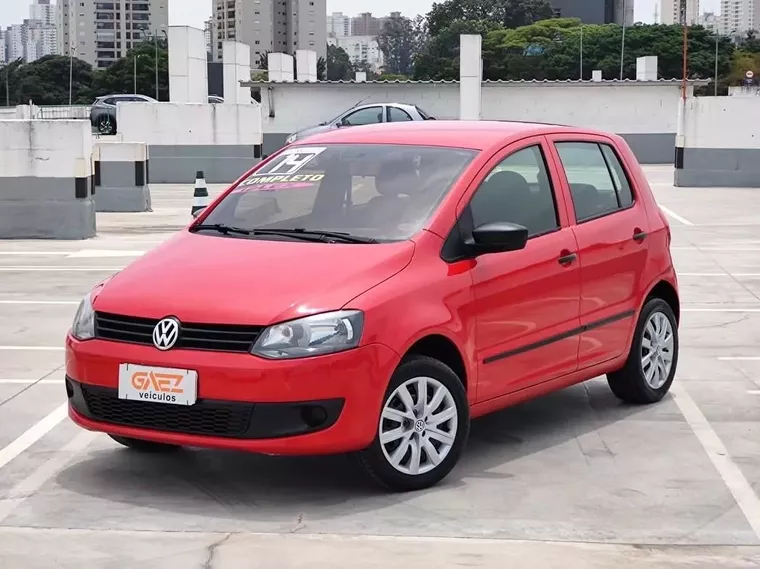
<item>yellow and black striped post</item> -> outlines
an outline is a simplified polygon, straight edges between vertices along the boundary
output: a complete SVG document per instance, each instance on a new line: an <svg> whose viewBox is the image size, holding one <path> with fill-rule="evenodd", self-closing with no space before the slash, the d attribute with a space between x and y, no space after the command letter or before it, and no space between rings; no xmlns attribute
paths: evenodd
<svg viewBox="0 0 760 569"><path fill-rule="evenodd" d="M197 171L196 176L191 214L194 216L200 211L208 206L210 202L204 172L202 171Z"/></svg>

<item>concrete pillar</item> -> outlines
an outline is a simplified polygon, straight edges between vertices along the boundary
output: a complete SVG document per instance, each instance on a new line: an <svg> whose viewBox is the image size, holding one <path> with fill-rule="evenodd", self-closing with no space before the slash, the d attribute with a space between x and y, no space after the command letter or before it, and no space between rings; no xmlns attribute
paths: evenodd
<svg viewBox="0 0 760 569"><path fill-rule="evenodd" d="M592 73L592 81L595 82L602 82L603 80L602 70L593 70Z"/></svg>
<svg viewBox="0 0 760 569"><path fill-rule="evenodd" d="M367 78L367 73L365 72L356 72L355 79L356 82L366 82Z"/></svg>
<svg viewBox="0 0 760 569"><path fill-rule="evenodd" d="M658 56L646 56L637 58L636 67L636 81L657 81L658 77L657 67L658 63Z"/></svg>
<svg viewBox="0 0 760 569"><path fill-rule="evenodd" d="M469 35L461 34L460 39L460 120L480 120L481 116L482 65L481 51L482 47L482 38L479 34Z"/></svg>
<svg viewBox="0 0 760 569"><path fill-rule="evenodd" d="M268 80L271 82L294 82L294 56L283 53L268 53Z"/></svg>
<svg viewBox="0 0 760 569"><path fill-rule="evenodd" d="M140 212L151 211L151 199L148 183L148 148L145 143L113 142L100 139L94 145L94 175L96 212Z"/></svg>
<svg viewBox="0 0 760 569"><path fill-rule="evenodd" d="M187 26L170 26L168 30L169 52L169 86L171 102L208 103L208 76L207 59L204 34L203 30Z"/></svg>
<svg viewBox="0 0 760 569"><path fill-rule="evenodd" d="M93 137L89 122L78 120L0 120L0 238L23 239L41 238L52 239L86 239L96 235L96 220L93 196Z"/></svg>
<svg viewBox="0 0 760 569"><path fill-rule="evenodd" d="M297 82L317 82L317 52L310 50L296 50L296 58Z"/></svg>
<svg viewBox="0 0 760 569"><path fill-rule="evenodd" d="M240 81L250 81L251 75L250 46L239 42L225 41L223 44L223 78L224 84L225 104L250 104L251 100L250 88L241 87Z"/></svg>

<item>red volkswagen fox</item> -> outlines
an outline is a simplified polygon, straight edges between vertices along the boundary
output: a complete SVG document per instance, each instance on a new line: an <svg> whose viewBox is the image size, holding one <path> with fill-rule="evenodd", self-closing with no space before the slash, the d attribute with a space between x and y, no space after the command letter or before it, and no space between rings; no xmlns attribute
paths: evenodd
<svg viewBox="0 0 760 569"><path fill-rule="evenodd" d="M66 342L66 384L71 419L86 429L105 432L124 446L141 450L166 450L182 446L219 448L273 454L356 453L368 474L391 490L422 489L442 481L457 463L467 439L471 419L606 373L611 390L625 402L644 404L662 400L674 379L678 358L679 295L671 257L669 227L632 152L622 138L612 134L551 125L453 121L423 121L350 128L319 134L284 148L247 173L175 236L92 290L81 303Z"/></svg>

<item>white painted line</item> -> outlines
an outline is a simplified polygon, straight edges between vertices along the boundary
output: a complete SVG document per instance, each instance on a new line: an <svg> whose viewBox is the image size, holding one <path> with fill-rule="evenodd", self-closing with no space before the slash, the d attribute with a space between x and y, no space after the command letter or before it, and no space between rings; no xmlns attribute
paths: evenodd
<svg viewBox="0 0 760 569"><path fill-rule="evenodd" d="M125 257L138 257L144 255L146 251L115 250L91 249L84 249L67 255L67 258L102 258Z"/></svg>
<svg viewBox="0 0 760 569"><path fill-rule="evenodd" d="M726 356L722 357L716 358L720 361L760 361L760 356Z"/></svg>
<svg viewBox="0 0 760 569"><path fill-rule="evenodd" d="M68 402L62 404L49 414L38 422L12 442L0 450L0 470L12 460L25 451L54 428L68 416Z"/></svg>
<svg viewBox="0 0 760 569"><path fill-rule="evenodd" d="M57 300L53 301L31 300L0 300L0 305L73 305L77 306L80 302L75 300Z"/></svg>
<svg viewBox="0 0 760 569"><path fill-rule="evenodd" d="M66 256L71 254L71 251L32 251L14 250L12 251L0 251L0 256Z"/></svg>
<svg viewBox="0 0 760 569"><path fill-rule="evenodd" d="M0 346L0 351L61 351L66 348L62 346L58 347L54 346Z"/></svg>
<svg viewBox="0 0 760 569"><path fill-rule="evenodd" d="M680 312L705 313L760 313L760 308L682 308Z"/></svg>
<svg viewBox="0 0 760 569"><path fill-rule="evenodd" d="M753 278L760 277L760 273L699 273L677 272L678 277L722 277L726 277Z"/></svg>
<svg viewBox="0 0 760 569"><path fill-rule="evenodd" d="M760 538L760 500L740 469L733 461L724 445L692 398L681 383L675 382L671 388L671 392L677 405L689 426L699 441L712 464L716 469L758 538Z"/></svg>
<svg viewBox="0 0 760 569"><path fill-rule="evenodd" d="M92 442L96 436L96 433L88 431L81 432L64 447L51 458L45 462L31 474L12 488L8 496L0 500L0 524L20 505L30 496L35 494L52 478Z"/></svg>
<svg viewBox="0 0 760 569"><path fill-rule="evenodd" d="M708 246L704 247L686 246L671 246L670 250L688 250L692 251L715 252L723 252L760 251L760 247L712 247Z"/></svg>
<svg viewBox="0 0 760 569"><path fill-rule="evenodd" d="M754 395L760 395L760 390L751 390L747 391L747 394Z"/></svg>
<svg viewBox="0 0 760 569"><path fill-rule="evenodd" d="M669 216L684 225L691 226L695 225L692 222L677 214L668 208L664 206L660 205L660 209L664 212Z"/></svg>
<svg viewBox="0 0 760 569"><path fill-rule="evenodd" d="M0 385L30 385L34 384L43 385L59 385L63 383L63 379L44 379L40 380L28 379L0 379Z"/></svg>
<svg viewBox="0 0 760 569"><path fill-rule="evenodd" d="M5 272L45 272L49 271L62 272L70 272L83 271L88 272L111 271L120 271L124 269L124 267L107 267L95 266L87 267L77 266L73 267L61 266L36 266L30 265L28 266L0 266L0 271Z"/></svg>

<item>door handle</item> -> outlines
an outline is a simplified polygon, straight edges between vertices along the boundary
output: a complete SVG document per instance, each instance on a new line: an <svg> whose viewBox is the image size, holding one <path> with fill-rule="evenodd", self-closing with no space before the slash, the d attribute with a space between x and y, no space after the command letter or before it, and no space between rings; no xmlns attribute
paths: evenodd
<svg viewBox="0 0 760 569"><path fill-rule="evenodd" d="M641 230L637 228L634 231L633 240L639 243L643 242L646 238L648 236L647 232Z"/></svg>
<svg viewBox="0 0 760 569"><path fill-rule="evenodd" d="M564 250L562 256L559 257L558 261L562 266L567 266L573 263L577 258L577 254L565 251Z"/></svg>

